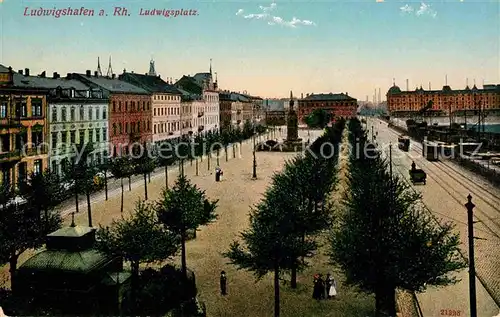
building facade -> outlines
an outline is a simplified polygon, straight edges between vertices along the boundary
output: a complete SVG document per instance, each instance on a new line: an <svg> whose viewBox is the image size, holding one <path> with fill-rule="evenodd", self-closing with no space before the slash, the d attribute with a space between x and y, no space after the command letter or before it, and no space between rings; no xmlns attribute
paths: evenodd
<svg viewBox="0 0 500 317"><path fill-rule="evenodd" d="M47 91L36 87L30 80L29 68L16 74L12 69L0 65L0 181L3 185L15 188L20 181L26 181L31 172L39 173L47 168L48 160L46 139L48 130L46 119L47 99Z"/></svg>
<svg viewBox="0 0 500 317"><path fill-rule="evenodd" d="M108 125L109 129L110 155L114 156L127 155L130 153L131 149L134 144L139 144L143 145L152 142L152 115L151 94L147 91L141 88L116 78L114 74L111 77L107 76L101 76L96 72L92 76L90 70L87 70L86 74L70 74L71 78L76 79L88 85L93 89L102 89L104 96L108 98L108 106L109 120Z"/></svg>
<svg viewBox="0 0 500 317"><path fill-rule="evenodd" d="M134 73L124 73L118 77L119 79L140 87L151 93L152 115L153 134L152 139L155 144L167 140L176 139L180 138L182 129L181 114L181 92L171 85L164 81L158 76L154 70L154 65L151 65L148 75L142 75Z"/></svg>
<svg viewBox="0 0 500 317"><path fill-rule="evenodd" d="M461 90L452 90L450 86L445 86L440 90L425 90L421 87L417 88L413 91L403 91L394 84L387 92L387 108L390 114L395 116L402 115L400 116L411 115L420 112L432 113L436 115L463 114L467 111L474 111L481 110L500 112L500 85L484 85L482 89L478 89L475 85L471 88L468 86Z"/></svg>
<svg viewBox="0 0 500 317"><path fill-rule="evenodd" d="M266 125L271 126L277 126L286 125L286 118L287 118L285 110L271 110L265 112L264 121Z"/></svg>
<svg viewBox="0 0 500 317"><path fill-rule="evenodd" d="M348 118L356 116L357 107L357 99L351 97L346 93L331 93L327 94L321 93L323 94L309 94L304 98L298 99L298 118L300 122L304 122L305 118L316 109L323 109L330 113L332 120L341 117Z"/></svg>
<svg viewBox="0 0 500 317"><path fill-rule="evenodd" d="M108 132L108 100L103 96L103 90L91 88L79 81L70 79L62 79L55 72L52 78L38 77L39 85L49 89L48 102L48 115L50 144L49 157L49 166L51 170L61 175L67 160L76 158L77 144L91 144L93 149L90 155L90 161L96 164L102 163L104 158L108 156Z"/></svg>
<svg viewBox="0 0 500 317"><path fill-rule="evenodd" d="M212 132L219 131L220 127L220 101L217 80L213 80L211 68L209 73L198 73L193 76L184 76L173 85L182 93L182 101L181 108L184 109L182 117L183 125L183 134L189 135L198 134L204 134L208 132ZM184 129L188 129L188 133L184 133ZM190 123L187 122L190 113Z"/></svg>

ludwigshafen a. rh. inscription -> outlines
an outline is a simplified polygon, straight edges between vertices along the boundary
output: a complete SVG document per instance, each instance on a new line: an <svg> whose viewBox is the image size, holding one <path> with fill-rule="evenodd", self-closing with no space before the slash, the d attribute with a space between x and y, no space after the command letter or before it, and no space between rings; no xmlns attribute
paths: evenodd
<svg viewBox="0 0 500 317"><path fill-rule="evenodd" d="M65 8L56 8L58 7L48 8L39 7L37 8L25 7L24 10L23 15L29 17L50 17L57 18L71 16L109 16L105 9L97 9L82 7L76 8L69 7ZM195 16L199 15L198 10L194 9L164 9L140 8L137 14L140 16L162 16L168 18L191 16ZM124 7L114 7L112 10L111 16L131 16L130 11Z"/></svg>

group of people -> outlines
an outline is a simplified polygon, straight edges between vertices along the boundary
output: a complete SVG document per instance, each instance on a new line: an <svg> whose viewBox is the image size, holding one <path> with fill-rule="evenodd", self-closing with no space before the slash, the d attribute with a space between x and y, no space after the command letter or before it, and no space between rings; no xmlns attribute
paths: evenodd
<svg viewBox="0 0 500 317"><path fill-rule="evenodd" d="M337 295L337 285L335 280L329 272L324 280L322 274L316 274L314 277L313 298L318 300L335 298Z"/></svg>

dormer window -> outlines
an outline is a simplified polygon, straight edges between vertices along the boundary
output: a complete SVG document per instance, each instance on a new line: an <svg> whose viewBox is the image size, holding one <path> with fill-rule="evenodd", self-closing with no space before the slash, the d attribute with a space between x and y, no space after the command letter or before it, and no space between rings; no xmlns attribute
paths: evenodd
<svg viewBox="0 0 500 317"><path fill-rule="evenodd" d="M89 98L91 97L91 95L90 91L86 91L86 97Z"/></svg>
<svg viewBox="0 0 500 317"><path fill-rule="evenodd" d="M70 97L73 98L75 97L75 90L76 89L72 88L70 90Z"/></svg>

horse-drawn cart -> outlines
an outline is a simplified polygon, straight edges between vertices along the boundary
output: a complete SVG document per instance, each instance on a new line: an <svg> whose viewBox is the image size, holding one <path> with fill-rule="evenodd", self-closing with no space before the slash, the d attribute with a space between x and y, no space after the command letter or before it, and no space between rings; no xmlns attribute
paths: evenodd
<svg viewBox="0 0 500 317"><path fill-rule="evenodd" d="M425 186L426 182L426 173L421 169L412 169L409 171L410 177L410 178L413 184L418 183L423 183Z"/></svg>

